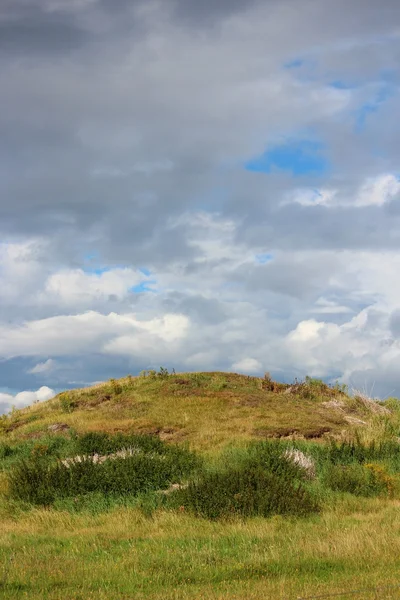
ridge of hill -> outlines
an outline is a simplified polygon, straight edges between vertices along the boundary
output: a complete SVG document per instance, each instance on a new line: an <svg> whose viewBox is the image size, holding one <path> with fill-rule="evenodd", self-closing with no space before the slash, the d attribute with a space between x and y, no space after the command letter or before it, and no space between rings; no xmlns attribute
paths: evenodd
<svg viewBox="0 0 400 600"><path fill-rule="evenodd" d="M224 372L170 373L162 367L159 372L147 371L136 377L128 376L118 380L113 379L87 388L64 391L50 400L17 410L0 418L0 436L12 440L35 438L50 433L70 430L79 433L92 431L144 433L157 435L164 440L174 442L188 442L193 448L203 451L213 451L232 441L236 442L267 438L299 438L319 440L343 435L359 429L366 433L376 427L376 421L391 413L384 403L367 399L362 394L353 396L349 395L344 385L329 386L320 380L309 378L289 384L274 382L267 373L263 378Z"/></svg>

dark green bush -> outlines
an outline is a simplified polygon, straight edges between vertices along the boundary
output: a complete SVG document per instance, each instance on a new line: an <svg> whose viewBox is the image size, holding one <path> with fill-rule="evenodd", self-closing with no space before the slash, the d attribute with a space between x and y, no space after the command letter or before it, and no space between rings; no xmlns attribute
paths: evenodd
<svg viewBox="0 0 400 600"><path fill-rule="evenodd" d="M17 464L10 474L10 492L13 497L36 504L50 505L58 498L73 496L95 492L118 495L134 495L151 490L161 489L187 476L201 465L199 458L187 449L163 445L163 453L150 453L140 452L131 456L108 459L103 462L94 462L90 456L83 457L80 461L75 460L67 464L60 462L50 463L41 456L34 456L30 461L24 460Z"/></svg>
<svg viewBox="0 0 400 600"><path fill-rule="evenodd" d="M310 493L301 483L281 477L260 467L233 469L220 473L208 473L198 480L190 483L188 487L175 492L173 499L176 506L182 506L199 516L211 519L225 518L233 515L248 516L261 516L266 517L276 514L302 516L318 511L319 507L317 503Z"/></svg>

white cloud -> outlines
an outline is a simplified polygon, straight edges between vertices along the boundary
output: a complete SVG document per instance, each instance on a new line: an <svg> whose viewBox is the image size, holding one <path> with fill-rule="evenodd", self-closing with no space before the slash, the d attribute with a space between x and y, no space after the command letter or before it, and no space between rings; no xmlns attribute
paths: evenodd
<svg viewBox="0 0 400 600"><path fill-rule="evenodd" d="M236 371L248 373L259 373L262 368L261 362L254 358L248 357L236 362L232 365L232 369Z"/></svg>
<svg viewBox="0 0 400 600"><path fill-rule="evenodd" d="M18 243L0 243L0 302L24 304L28 301L32 301L32 296L35 296L38 288L41 284L46 274L48 266L42 261L45 244L34 240Z"/></svg>
<svg viewBox="0 0 400 600"><path fill-rule="evenodd" d="M374 178L368 178L359 191L355 199L354 206L381 206L399 194L400 190L400 180L395 176L391 174L384 174Z"/></svg>
<svg viewBox="0 0 400 600"><path fill-rule="evenodd" d="M67 270L52 274L46 281L45 288L43 295L43 301L48 301L55 298L60 302L67 305L75 305L113 296L120 300L127 297L131 288L149 279L140 271L129 268L114 268L98 274L94 273L86 273L81 269Z"/></svg>
<svg viewBox="0 0 400 600"><path fill-rule="evenodd" d="M183 315L166 314L162 317L139 321L133 313L123 314L110 313L106 315L92 311L83 314L59 316L28 322L20 326L0 326L0 355L9 358L20 355L31 356L41 356L45 355L62 356L72 355L77 353L98 352L129 355L144 352L150 352L161 344L176 344L187 336L189 325L189 319Z"/></svg>
<svg viewBox="0 0 400 600"><path fill-rule="evenodd" d="M353 195L348 195L340 194L339 190L335 189L306 189L298 189L290 192L282 203L284 205L293 202L297 203L303 206L314 206L318 205L328 207L351 207L382 206L389 201L399 195L400 189L400 179L393 174L382 174L375 177L368 177L356 191Z"/></svg>
<svg viewBox="0 0 400 600"><path fill-rule="evenodd" d="M342 314L351 313L352 309L347 306L341 305L334 301L329 300L325 298L321 297L316 302L314 307L310 308L310 312L317 314Z"/></svg>
<svg viewBox="0 0 400 600"><path fill-rule="evenodd" d="M49 359L44 362L36 364L32 369L28 370L28 373L33 374L38 374L47 373L54 370L56 367L56 363L53 359Z"/></svg>
<svg viewBox="0 0 400 600"><path fill-rule="evenodd" d="M3 410L3 412L7 412L13 405L17 408L22 408L34 403L51 399L55 396L55 391L46 386L43 386L36 391L24 391L20 392L15 395L0 392L0 406Z"/></svg>

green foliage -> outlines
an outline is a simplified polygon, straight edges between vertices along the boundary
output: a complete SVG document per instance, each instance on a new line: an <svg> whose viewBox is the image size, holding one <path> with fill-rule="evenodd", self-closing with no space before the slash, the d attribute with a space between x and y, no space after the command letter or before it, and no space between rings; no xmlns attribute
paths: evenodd
<svg viewBox="0 0 400 600"><path fill-rule="evenodd" d="M362 496L369 497L392 492L392 480L384 471L375 465L364 466L356 463L348 465L331 465L325 474L324 478L324 482L327 487L335 491L347 492L357 496Z"/></svg>
<svg viewBox="0 0 400 600"><path fill-rule="evenodd" d="M18 443L0 443L0 470L6 470L19 461L23 459L38 458L42 457L51 460L64 457L73 452L75 441L72 433L70 436L56 435L45 435L38 439L25 440Z"/></svg>
<svg viewBox="0 0 400 600"><path fill-rule="evenodd" d="M251 442L243 448L239 449L228 450L222 454L219 463L222 469L226 468L231 469L239 468L246 469L255 469L260 468L273 474L288 480L296 479L301 480L305 478L304 470L294 463L284 458L284 453L289 444L274 440L267 440L258 442Z"/></svg>
<svg viewBox="0 0 400 600"><path fill-rule="evenodd" d="M305 384L311 387L316 388L321 388L326 387L326 383L321 379L315 378L308 376L306 376L305 379Z"/></svg>
<svg viewBox="0 0 400 600"><path fill-rule="evenodd" d="M0 443L0 460L7 458L12 455L13 451L12 447L9 444L5 443Z"/></svg>
<svg viewBox="0 0 400 600"><path fill-rule="evenodd" d="M135 436L137 452L123 457L114 456L100 462L87 455L68 462L49 462L43 452L35 452L29 460L23 460L14 466L9 477L10 493L13 498L40 505L48 505L54 503L57 498L76 497L91 493L110 494L123 496L130 495L134 496L147 491L165 488L171 483L178 481L200 467L201 463L198 457L185 448L167 446L155 438L140 436ZM77 446L89 453L109 451L123 446L124 436L117 436L114 440L109 436L98 434L87 434L75 442ZM129 436L131 441L134 436Z"/></svg>
<svg viewBox="0 0 400 600"><path fill-rule="evenodd" d="M229 469L222 473L212 472L205 475L197 481L191 482L188 487L177 491L174 498L176 505L182 506L199 516L211 519L217 519L237 515L245 517L254 516L260 516L267 517L275 514L286 515L304 516L316 512L319 508L317 503L308 490L301 484L259 467L254 466L249 468L243 468Z"/></svg>
<svg viewBox="0 0 400 600"><path fill-rule="evenodd" d="M363 444L357 437L354 441L337 443L333 440L330 445L326 450L326 460L335 465L357 463L361 464L372 461L388 461L394 469L400 469L400 444L395 440L387 440L376 442L373 441L371 444Z"/></svg>
<svg viewBox="0 0 400 600"><path fill-rule="evenodd" d="M148 452L163 454L166 450L166 445L156 436L133 434L124 434L120 433L113 435L108 434L104 432L90 432L76 437L75 448L76 453L85 455L96 454L104 455L124 449L129 448L139 449L144 452Z"/></svg>
<svg viewBox="0 0 400 600"><path fill-rule="evenodd" d="M348 387L347 385L343 383L341 384L337 381L336 381L333 387L334 390L339 393L348 395L349 391Z"/></svg>
<svg viewBox="0 0 400 600"><path fill-rule="evenodd" d="M0 434L4 433L7 431L9 423L8 415L0 415Z"/></svg>
<svg viewBox="0 0 400 600"><path fill-rule="evenodd" d="M400 414L400 399L393 397L391 397L389 398L380 403L387 408L392 412Z"/></svg>
<svg viewBox="0 0 400 600"><path fill-rule="evenodd" d="M65 392L59 395L59 402L60 408L63 413L72 413L75 408L76 408L76 404L72 399L69 393Z"/></svg>
<svg viewBox="0 0 400 600"><path fill-rule="evenodd" d="M182 506L200 516L214 519L234 515L249 516L253 515L266 516L277 514L305 515L318 510L318 504L303 482L307 475L303 469L284 457L286 445L275 441L252 442L243 448L229 449L223 453L215 466L191 483L187 487L174 493L174 501L177 506Z"/></svg>

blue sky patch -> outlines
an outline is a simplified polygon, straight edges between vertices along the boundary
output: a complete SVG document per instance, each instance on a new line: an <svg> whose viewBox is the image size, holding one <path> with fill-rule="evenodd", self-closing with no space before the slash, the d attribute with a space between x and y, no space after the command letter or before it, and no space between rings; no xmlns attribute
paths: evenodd
<svg viewBox="0 0 400 600"><path fill-rule="evenodd" d="M329 83L329 86L340 90L348 90L353 89L357 86L344 82L346 81L340 80L334 80Z"/></svg>
<svg viewBox="0 0 400 600"><path fill-rule="evenodd" d="M267 253L260 253L262 254L257 254L255 257L256 262L260 264L266 264L272 261L274 257L273 258L273 254Z"/></svg>
<svg viewBox="0 0 400 600"><path fill-rule="evenodd" d="M245 164L245 168L250 171L256 172L269 173L276 170L291 172L294 176L309 175L318 175L325 174L329 167L329 162L321 153L324 147L321 142L306 140L301 140L293 141L289 140L281 144L270 148L261 156L253 159Z"/></svg>
<svg viewBox="0 0 400 600"><path fill-rule="evenodd" d="M356 122L355 129L358 133L364 130L368 117L372 114L377 112L381 107L396 91L395 86L389 82L384 82L376 94L374 98L362 105L356 112Z"/></svg>
<svg viewBox="0 0 400 600"><path fill-rule="evenodd" d="M294 69L299 68L304 65L305 61L305 60L300 58L296 58L284 64L284 68L289 69Z"/></svg>
<svg viewBox="0 0 400 600"><path fill-rule="evenodd" d="M154 281L144 281L130 288L129 287L129 292L136 293L152 292L155 293L155 290L150 287L150 289L148 286L157 283Z"/></svg>

